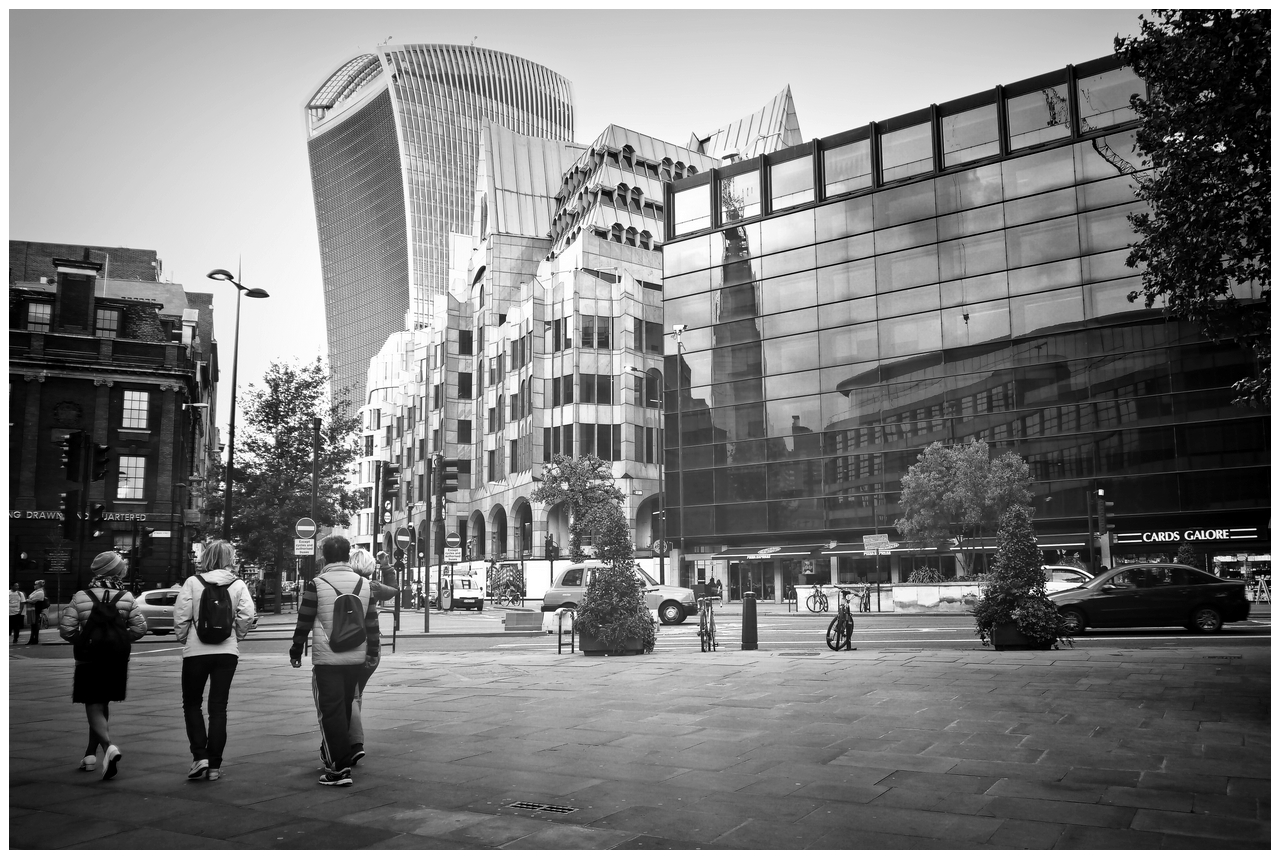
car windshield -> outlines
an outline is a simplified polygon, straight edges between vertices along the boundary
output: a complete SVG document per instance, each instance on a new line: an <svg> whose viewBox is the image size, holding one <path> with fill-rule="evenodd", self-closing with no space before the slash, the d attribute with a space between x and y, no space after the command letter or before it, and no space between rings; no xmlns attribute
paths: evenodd
<svg viewBox="0 0 1280 859"><path fill-rule="evenodd" d="M638 576L647 587L658 587L658 582L654 580L651 576L642 569L637 566L636 571Z"/></svg>

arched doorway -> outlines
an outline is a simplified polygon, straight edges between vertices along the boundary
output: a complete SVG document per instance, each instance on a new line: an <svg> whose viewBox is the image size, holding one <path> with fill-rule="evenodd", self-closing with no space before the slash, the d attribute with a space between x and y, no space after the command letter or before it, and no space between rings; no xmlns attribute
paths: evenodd
<svg viewBox="0 0 1280 859"><path fill-rule="evenodd" d="M662 535L659 502L659 496L655 494L643 500L637 511L635 523L635 543L637 551L653 550L654 541Z"/></svg>
<svg viewBox="0 0 1280 859"><path fill-rule="evenodd" d="M465 546L464 558L468 560L480 560L485 557L486 541L486 524L483 516L478 510L470 515L468 522L468 533Z"/></svg>
<svg viewBox="0 0 1280 859"><path fill-rule="evenodd" d="M507 552L508 539L507 528L507 518L505 509L498 504L490 511L489 530L491 535L489 550L485 556L497 559L504 559L508 557Z"/></svg>
<svg viewBox="0 0 1280 859"><path fill-rule="evenodd" d="M515 540L515 547L516 557L528 559L536 556L537 550L534 544L532 509L527 500L522 498L517 501L513 508L516 525Z"/></svg>

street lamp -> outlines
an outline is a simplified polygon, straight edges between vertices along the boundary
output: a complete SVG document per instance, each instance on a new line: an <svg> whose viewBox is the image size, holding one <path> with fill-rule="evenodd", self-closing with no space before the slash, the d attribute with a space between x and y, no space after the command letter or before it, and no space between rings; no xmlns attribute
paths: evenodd
<svg viewBox="0 0 1280 859"><path fill-rule="evenodd" d="M238 347L238 335L241 295L247 295L252 298L266 298L270 295L262 289L243 287L230 272L224 269L215 269L206 276L210 279L229 282L237 288L236 316L232 363L232 385L230 405L227 470L222 529L222 540L231 541L232 496L235 430Z"/></svg>
<svg viewBox="0 0 1280 859"><path fill-rule="evenodd" d="M660 584L665 585L665 560L667 548L665 538L665 501L664 480L665 462L660 461L658 470L659 490L659 552L658 550ZM651 372L657 375L659 386L658 449L664 451L663 425L665 408L665 383L662 371L656 368L648 370L633 366L627 366L626 371L643 377L647 380ZM647 389L645 390L644 406L648 407ZM659 460L666 460L660 453Z"/></svg>

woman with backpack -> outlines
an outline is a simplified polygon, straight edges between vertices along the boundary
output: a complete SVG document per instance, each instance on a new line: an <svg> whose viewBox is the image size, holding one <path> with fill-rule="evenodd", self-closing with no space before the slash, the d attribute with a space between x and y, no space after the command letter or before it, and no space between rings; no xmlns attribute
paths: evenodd
<svg viewBox="0 0 1280 859"><path fill-rule="evenodd" d="M248 586L235 575L234 549L227 541L215 540L207 545L202 555L200 573L187 578L175 600L174 627L177 640L183 644L182 685L183 713L193 762L186 777L191 780L204 778L214 782L219 779L227 736L227 708L231 684L238 664L238 641L246 637L252 626L255 610ZM206 683L209 688L209 715L207 728L201 707Z"/></svg>
<svg viewBox="0 0 1280 859"><path fill-rule="evenodd" d="M116 774L122 753L111 740L109 732L109 702L125 700L129 656L132 642L146 635L146 621L132 595L124 589L121 580L128 565L118 553L110 551L97 555L91 565L92 580L89 587L75 594L60 616L59 635L72 644L75 663L72 698L74 703L84 703L89 727L88 747L78 769L93 772L97 762L96 755L99 745L103 750L103 780L111 780Z"/></svg>

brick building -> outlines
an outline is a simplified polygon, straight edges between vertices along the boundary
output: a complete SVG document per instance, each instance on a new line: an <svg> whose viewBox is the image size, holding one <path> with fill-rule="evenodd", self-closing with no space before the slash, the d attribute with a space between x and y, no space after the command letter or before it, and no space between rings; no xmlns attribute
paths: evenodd
<svg viewBox="0 0 1280 859"><path fill-rule="evenodd" d="M201 509L208 463L217 455L216 416L217 346L212 333L212 295L186 292L180 285L161 281L162 264L153 250L10 241L10 365L9 544L11 577L27 587L37 578L45 578L52 598L65 597L87 581L89 558L106 549L130 550L149 530L151 556L131 562L134 590L177 583L189 572L188 545L204 533ZM76 543L64 539L60 495L76 486L64 476L62 440L77 429L109 448L107 476L90 484L87 504L105 506L106 528L101 536Z"/></svg>

